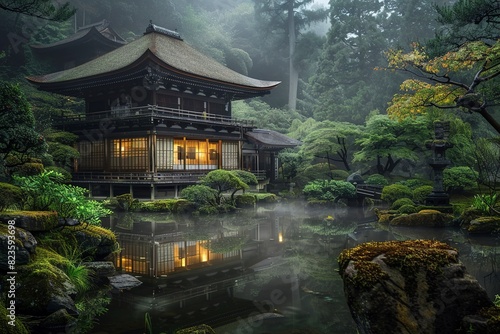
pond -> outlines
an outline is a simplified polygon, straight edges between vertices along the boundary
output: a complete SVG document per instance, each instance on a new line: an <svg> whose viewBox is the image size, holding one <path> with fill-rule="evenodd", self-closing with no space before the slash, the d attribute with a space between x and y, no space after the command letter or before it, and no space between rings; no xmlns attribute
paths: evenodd
<svg viewBox="0 0 500 334"><path fill-rule="evenodd" d="M310 333L358 333L343 294L343 283L337 271L337 258L342 250L369 241L420 239L432 239L446 242L460 251L460 259L486 290L491 298L500 293L499 263L500 259L500 240L495 237L470 238L456 228L437 229L427 228L388 228L375 225L373 212L367 209L353 208L306 210L302 202L211 217L175 217L165 214L122 214L110 218L109 227L116 232L122 249L114 261L117 268L138 278L143 282L139 287L126 291L113 291L109 311L100 318L92 333L145 333L145 317L149 317L154 333L173 333L176 329L203 324L211 325L219 334L290 333L294 330Z"/></svg>

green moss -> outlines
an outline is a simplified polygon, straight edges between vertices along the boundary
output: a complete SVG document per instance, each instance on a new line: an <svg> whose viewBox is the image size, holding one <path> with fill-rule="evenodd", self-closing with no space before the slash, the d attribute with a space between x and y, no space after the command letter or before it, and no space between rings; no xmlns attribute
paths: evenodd
<svg viewBox="0 0 500 334"><path fill-rule="evenodd" d="M257 203L276 203L278 200L278 196L272 193L255 193L251 194L254 195L256 199Z"/></svg>
<svg viewBox="0 0 500 334"><path fill-rule="evenodd" d="M20 188L14 185L7 183L0 182L0 194L3 194L0 197L0 212L12 206L20 203L22 199L22 192Z"/></svg>
<svg viewBox="0 0 500 334"><path fill-rule="evenodd" d="M362 289L370 289L375 283L388 277L379 264L373 261L378 255L385 255L381 260L390 267L394 268L400 271L405 279L407 288L411 294L415 288L414 279L422 269L431 274L438 274L440 268L450 263L458 263L458 254L456 250L448 245L437 241L427 240L410 240L405 241L372 242L364 243L353 248L342 251L338 259L340 274L344 280L348 279L356 287ZM346 275L346 269L351 261L353 261L356 272L351 275Z"/></svg>
<svg viewBox="0 0 500 334"><path fill-rule="evenodd" d="M0 327L0 334L28 334L30 333L19 318L18 316L16 317L14 322L14 326L12 326L8 324L6 324L12 320L8 317L9 313L9 312L6 308L3 303L0 303L0 317L2 320L3 325L1 326Z"/></svg>
<svg viewBox="0 0 500 334"><path fill-rule="evenodd" d="M58 216L57 212L53 211L6 211L1 213L0 214L0 221L6 221L10 220L15 219L18 226L25 227L30 230L38 231L43 230L49 230L57 226L58 226Z"/></svg>
<svg viewBox="0 0 500 334"><path fill-rule="evenodd" d="M393 210L397 210L403 206L406 205L412 205L413 207L414 203L412 199L408 198L401 198L399 199L398 199L392 203L391 208Z"/></svg>
<svg viewBox="0 0 500 334"><path fill-rule="evenodd" d="M179 199L174 203L173 210L174 213L181 213L179 214L195 212L196 208L196 204L184 199Z"/></svg>

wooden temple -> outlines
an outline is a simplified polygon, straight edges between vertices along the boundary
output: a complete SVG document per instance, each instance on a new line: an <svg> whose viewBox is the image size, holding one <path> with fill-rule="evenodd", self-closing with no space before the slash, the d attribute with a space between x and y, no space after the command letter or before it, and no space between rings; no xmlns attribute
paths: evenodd
<svg viewBox="0 0 500 334"><path fill-rule="evenodd" d="M181 187L198 182L199 178L214 169L242 169L254 172L263 183L274 179L278 173L277 152L283 148L297 146L300 142L273 131L258 129L249 122L232 118L231 101L267 95L279 82L254 79L231 70L211 58L204 55L185 43L177 32L150 24L143 36L78 66L46 75L27 77L28 81L42 90L68 96L85 98L86 110L84 114L63 115L60 119L54 120L54 127L77 134L79 138L77 146L80 156L75 163L73 182L89 188L92 196L112 196L130 192L138 198L176 197Z"/></svg>

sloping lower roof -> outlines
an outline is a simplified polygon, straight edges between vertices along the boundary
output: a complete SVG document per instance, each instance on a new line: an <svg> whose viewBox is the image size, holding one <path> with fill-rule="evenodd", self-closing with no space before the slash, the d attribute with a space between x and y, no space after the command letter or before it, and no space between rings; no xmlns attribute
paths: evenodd
<svg viewBox="0 0 500 334"><path fill-rule="evenodd" d="M51 49L56 50L73 46L77 41L93 38L107 44L116 44L116 48L125 44L127 42L111 28L108 21L104 20L100 22L80 28L76 33L64 39L48 44L42 44L30 45L31 48L37 51L45 51Z"/></svg>
<svg viewBox="0 0 500 334"><path fill-rule="evenodd" d="M288 148L295 147L301 145L301 142L285 135L272 130L262 129L253 129L253 130L246 132L245 135L250 141L258 145L262 148Z"/></svg>
<svg viewBox="0 0 500 334"><path fill-rule="evenodd" d="M43 85L52 84L75 84L80 80L101 79L127 69L128 72L132 72L136 64L144 65L138 60L146 58L153 60L159 67L183 76L246 88L260 90L268 90L278 85L280 81L265 81L248 77L230 69L211 58L197 51L182 40L157 32L153 31L130 43L79 66L67 70L40 76L33 76L26 78L43 89Z"/></svg>

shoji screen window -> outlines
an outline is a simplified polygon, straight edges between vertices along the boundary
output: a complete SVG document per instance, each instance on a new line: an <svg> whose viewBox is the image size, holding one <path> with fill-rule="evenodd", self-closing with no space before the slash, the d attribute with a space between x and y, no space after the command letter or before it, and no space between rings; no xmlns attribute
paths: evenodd
<svg viewBox="0 0 500 334"><path fill-rule="evenodd" d="M127 138L123 139L113 139L112 158L112 168L122 170L141 170L145 171L148 170L148 159L147 138Z"/></svg>

